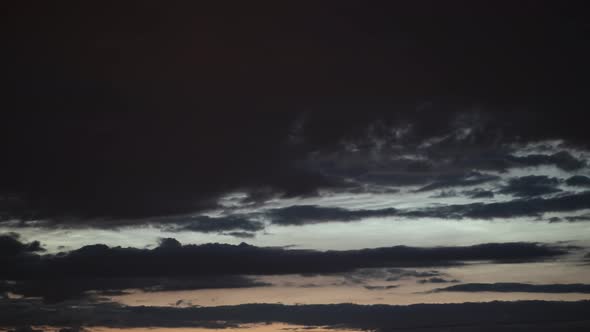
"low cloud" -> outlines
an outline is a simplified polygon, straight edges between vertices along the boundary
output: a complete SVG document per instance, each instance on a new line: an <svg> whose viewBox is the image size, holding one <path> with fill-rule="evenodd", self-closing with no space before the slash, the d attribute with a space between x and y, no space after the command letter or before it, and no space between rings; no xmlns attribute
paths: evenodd
<svg viewBox="0 0 590 332"><path fill-rule="evenodd" d="M590 178L586 176L578 175L576 175L571 177L566 180L566 184L571 186L590 187Z"/></svg>
<svg viewBox="0 0 590 332"><path fill-rule="evenodd" d="M418 192L429 191L439 189L443 189L455 187L462 187L473 186L497 180L500 178L497 176L484 174L477 172L472 172L467 174L453 175L447 176L446 178L438 179L432 183L425 186L417 190Z"/></svg>
<svg viewBox="0 0 590 332"><path fill-rule="evenodd" d="M399 287L399 285L391 285L377 286L365 285L364 288L368 290L387 290L394 289Z"/></svg>
<svg viewBox="0 0 590 332"><path fill-rule="evenodd" d="M551 212L568 212L586 209L590 208L590 192L586 191L580 193L565 195L549 198L537 198L517 199L505 202L485 203L475 203L456 205L451 205L413 210L404 210L397 215L412 218L430 217L433 218L454 218L458 219L467 218L483 219L502 218L508 218L532 216L540 216L544 213Z"/></svg>
<svg viewBox="0 0 590 332"><path fill-rule="evenodd" d="M207 327L212 328L237 327L243 324L263 324L276 322L306 326L324 326L356 329L386 331L392 330L419 331L426 329L436 329L459 328L463 331L514 331L515 326L522 330L547 331L586 330L589 326L587 316L590 309L590 301L568 302L525 301L449 304L423 304L404 306L340 304L312 305L252 304L230 306L200 307L174 307L124 306L112 303L68 303L47 305L31 299L18 299L12 300L0 299L0 320L4 326L20 326L24 325L45 326L100 326L120 328L143 327Z"/></svg>
<svg viewBox="0 0 590 332"><path fill-rule="evenodd" d="M368 249L336 251L324 251L289 249L272 247L256 247L243 243L239 245L218 244L182 245L175 239L163 239L158 247L151 249L111 247L101 244L86 246L79 249L54 255L18 254L2 258L3 268L0 272L0 280L10 280L16 283L7 285L14 292L30 296L42 296L51 301L58 301L68 297L74 297L91 290L108 291L136 288L151 290L256 287L266 285L253 280L231 276L297 274L325 274L345 272L366 268L441 266L456 265L468 261L480 261L484 260L512 262L534 261L558 257L569 252L570 248L551 246L535 243L507 243L487 244L459 247L415 247L399 246ZM434 276L435 272L412 273L398 272L397 277L412 276Z"/></svg>
<svg viewBox="0 0 590 332"><path fill-rule="evenodd" d="M374 218L391 216L397 214L398 210L394 208L381 209L377 210L348 210L343 208L329 207L323 207L311 205L298 205L294 206L270 210L267 214L273 224L282 225L300 225L324 222L345 222L356 221L368 218Z"/></svg>
<svg viewBox="0 0 590 332"><path fill-rule="evenodd" d="M426 279L419 280L416 282L422 284L431 283L455 283L460 282L459 280L455 279L446 279L439 277L433 277Z"/></svg>
<svg viewBox="0 0 590 332"><path fill-rule="evenodd" d="M229 216L221 217L195 216L197 217L183 218L176 218L172 220L168 220L166 222L174 225L170 230L179 231L190 231L206 233L235 232L238 234L243 234L247 232L255 232L264 229L264 223L249 219L245 216Z"/></svg>
<svg viewBox="0 0 590 332"><path fill-rule="evenodd" d="M540 154L534 154L523 156L509 156L508 161L516 165L534 167L544 165L553 165L565 171L571 171L579 169L586 166L586 162L576 158L566 151L561 151L550 155Z"/></svg>
<svg viewBox="0 0 590 332"><path fill-rule="evenodd" d="M514 195L518 197L531 197L559 192L562 190L556 187L561 183L558 178L543 176L530 175L517 178L510 179L507 185L500 190L501 193Z"/></svg>
<svg viewBox="0 0 590 332"><path fill-rule="evenodd" d="M9 233L7 234L0 234L0 258L4 257L21 255L26 254L30 254L45 251L41 246L39 241L35 241L28 243L24 243L19 240L19 235L15 233Z"/></svg>
<svg viewBox="0 0 590 332"><path fill-rule="evenodd" d="M579 293L590 294L590 284L538 284L516 283L468 283L435 289L434 292L515 292L538 293Z"/></svg>

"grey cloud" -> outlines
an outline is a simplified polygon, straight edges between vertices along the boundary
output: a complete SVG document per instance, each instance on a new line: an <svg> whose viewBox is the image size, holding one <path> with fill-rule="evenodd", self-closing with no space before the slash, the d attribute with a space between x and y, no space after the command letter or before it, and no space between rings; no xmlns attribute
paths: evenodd
<svg viewBox="0 0 590 332"><path fill-rule="evenodd" d="M246 232L234 231L236 232L231 232L223 233L221 234L239 238L250 239L256 237L256 233Z"/></svg>
<svg viewBox="0 0 590 332"><path fill-rule="evenodd" d="M399 287L399 285L393 285L377 286L365 285L364 288L368 290L387 290L394 289Z"/></svg>
<svg viewBox="0 0 590 332"><path fill-rule="evenodd" d="M309 205L297 205L289 207L271 210L267 214L273 224L286 225L301 225L321 222L342 221L357 221L365 218L378 217L385 217L395 215L398 210L391 208L376 210L349 210L341 208L331 207L324 207Z"/></svg>
<svg viewBox="0 0 590 332"><path fill-rule="evenodd" d="M570 222L586 221L590 221L590 213L585 214L576 216L565 216L564 219Z"/></svg>
<svg viewBox="0 0 590 332"><path fill-rule="evenodd" d="M231 231L235 232L237 234L245 234L262 230L265 225L261 222L248 219L248 216L227 216L219 217L197 216L189 218L174 220L168 220L167 223L171 223L174 225L171 229L175 231L190 231L208 233Z"/></svg>
<svg viewBox="0 0 590 332"><path fill-rule="evenodd" d="M462 193L473 199L482 198L492 198L495 196L493 191L476 188L477 189L463 191Z"/></svg>
<svg viewBox="0 0 590 332"><path fill-rule="evenodd" d="M431 278L419 280L417 282L421 284L432 283L455 283L460 282L459 280L455 279L446 279L438 277L431 277Z"/></svg>
<svg viewBox="0 0 590 332"><path fill-rule="evenodd" d="M590 187L590 178L586 176L579 175L575 175L567 179L566 182L567 185L573 186Z"/></svg>
<svg viewBox="0 0 590 332"><path fill-rule="evenodd" d="M561 151L550 155L536 154L524 156L509 156L508 161L516 165L529 166L552 165L567 171L571 171L579 169L586 166L586 162L582 160L576 158L572 156L569 152L565 151Z"/></svg>
<svg viewBox="0 0 590 332"><path fill-rule="evenodd" d="M417 190L419 192L445 188L456 187L474 186L492 181L498 180L500 178L498 176L490 175L483 174L478 172L473 172L463 175L452 175L445 178L436 180L436 181Z"/></svg>
<svg viewBox="0 0 590 332"><path fill-rule="evenodd" d="M590 301L566 302L526 301L448 304L421 304L405 306L341 304L307 305L258 304L247 304L232 306L198 307L174 307L124 306L112 303L89 303L79 302L47 305L34 300L24 299L0 300L0 320L4 326L34 325L57 326L69 325L100 326L121 328L142 327L206 327L210 328L237 327L241 324L249 324L279 322L307 326L321 326L380 331L402 330L407 331L421 331L433 329L459 329L466 332L485 331L587 331L588 327L587 313L590 309Z"/></svg>
<svg viewBox="0 0 590 332"><path fill-rule="evenodd" d="M389 208L373 210L349 210L341 208L306 205L296 205L290 207L270 210L266 215L274 225L303 225L317 223L342 221L351 222L373 217L425 218L423 217L451 219L473 218L480 219L526 217L540 217L543 213L554 212L571 212L590 208L590 192L570 193L548 198L533 197L542 193L552 192L555 190L544 183L554 184L557 180L543 176L528 176L516 179L504 188L504 192L514 193L524 197L507 201L488 203L481 202L465 204L455 204L413 209L401 209ZM490 191L471 191L469 194L486 196L493 195Z"/></svg>
<svg viewBox="0 0 590 332"><path fill-rule="evenodd" d="M474 203L459 205L449 205L445 206L421 209L401 211L398 215L413 218L425 217L442 218L455 218L459 219L466 218L488 219L495 218L507 218L533 216L539 216L544 213L551 212L566 212L586 209L590 208L590 192L584 192L549 198L541 198L519 199L503 202L487 203Z"/></svg>
<svg viewBox="0 0 590 332"><path fill-rule="evenodd" d="M0 234L0 258L7 256L14 256L24 254L30 254L45 251L41 246L39 241L35 241L28 243L22 243L19 239L19 235L15 233L7 233L5 234Z"/></svg>
<svg viewBox="0 0 590 332"><path fill-rule="evenodd" d="M534 243L511 243L485 244L461 247L415 247L399 246L369 249L337 251L320 251L251 246L244 243L236 246L223 244L181 245L176 239L162 239L159 247L152 249L109 247L105 245L92 245L56 255L16 254L2 259L3 268L0 272L0 280L13 280L15 284L4 284L14 292L29 296L42 296L48 301L59 301L72 297L77 297L89 290L110 291L132 288L155 289L258 287L264 285L247 279L222 276L300 274L324 274L348 272L364 268L441 266L454 265L467 261L480 261L485 260L514 262L543 260L567 254L572 248L545 245ZM391 270L399 276L403 276L410 272Z"/></svg>
<svg viewBox="0 0 590 332"><path fill-rule="evenodd" d="M532 175L510 179L507 185L500 190L501 193L507 194L511 194L518 197L528 197L560 192L561 190L557 187L560 183L559 179L552 177Z"/></svg>
<svg viewBox="0 0 590 332"><path fill-rule="evenodd" d="M442 275L442 273L436 270L421 271L405 269L388 269L388 272L393 274L387 278L386 281L396 281L401 279L414 278L433 277L437 277Z"/></svg>
<svg viewBox="0 0 590 332"><path fill-rule="evenodd" d="M538 284L516 283L467 283L441 288L435 289L434 292L516 292L539 293L581 293L590 294L590 284Z"/></svg>
<svg viewBox="0 0 590 332"><path fill-rule="evenodd" d="M28 297L42 297L45 302L50 303L59 302L71 299L91 298L97 296L112 296L128 294L124 290L133 289L138 289L145 292L152 292L207 289L228 289L262 287L271 286L271 284L255 280L254 278L236 275L222 275L213 277L204 276L184 277L162 277L158 278L148 277L116 277L112 278L106 277L97 278L89 277L73 277L18 280L6 285L5 290L17 294Z"/></svg>

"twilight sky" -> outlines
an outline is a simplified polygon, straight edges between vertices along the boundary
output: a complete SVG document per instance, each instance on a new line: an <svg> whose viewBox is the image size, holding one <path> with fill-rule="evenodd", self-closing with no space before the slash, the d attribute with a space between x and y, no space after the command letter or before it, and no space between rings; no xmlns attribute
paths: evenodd
<svg viewBox="0 0 590 332"><path fill-rule="evenodd" d="M377 2L345 1L302 4L293 2L194 4L157 1L60 3L38 1L8 5L12 36L7 41L9 92L2 102L0 129L0 331L152 331L181 332L219 329L263 331L394 330L418 331L454 326L466 331L585 330L590 306L590 132L588 124L589 26L583 11L574 2L524 1L514 4L420 1L406 5Z"/></svg>

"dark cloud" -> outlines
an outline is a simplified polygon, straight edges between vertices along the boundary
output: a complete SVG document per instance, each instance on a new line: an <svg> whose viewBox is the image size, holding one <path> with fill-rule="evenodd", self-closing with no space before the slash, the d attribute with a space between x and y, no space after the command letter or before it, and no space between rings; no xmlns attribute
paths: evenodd
<svg viewBox="0 0 590 332"><path fill-rule="evenodd" d="M581 210L590 208L590 192L583 192L548 198L539 198L519 199L503 202L487 203L474 203L459 205L450 205L438 207L403 211L397 215L412 218L426 217L441 218L475 218L480 219L503 218L508 218L532 216L539 216L544 213L551 212L567 212Z"/></svg>
<svg viewBox="0 0 590 332"><path fill-rule="evenodd" d="M0 280L16 281L12 291L30 296L43 296L49 301L55 301L81 294L89 290L108 291L136 288L149 290L166 289L230 288L263 286L265 285L248 279L232 278L213 278L215 276L268 275L283 274L334 273L351 271L362 268L428 266L458 264L464 261L532 261L558 257L569 252L568 248L554 247L533 243L518 243L486 244L463 247L445 247L419 248L400 246L370 249L339 251L320 251L257 247L243 243L237 246L224 244L182 245L175 239L163 239L156 249L142 249L113 247L97 244L83 247L69 252L45 256L32 255L7 257L2 260L3 268L0 272Z"/></svg>
<svg viewBox="0 0 590 332"><path fill-rule="evenodd" d="M30 243L22 243L19 238L18 234L12 233L6 234L0 234L0 258L5 257L14 256L31 253L40 252L46 250L42 248L39 241L34 241Z"/></svg>
<svg viewBox="0 0 590 332"><path fill-rule="evenodd" d="M42 332L44 331L40 329L36 329L30 326L22 326L8 331L11 332Z"/></svg>
<svg viewBox="0 0 590 332"><path fill-rule="evenodd" d="M455 279L450 279L452 280L442 278L440 277L431 277L431 278L419 280L417 282L421 284L432 283L455 283L460 282L459 280Z"/></svg>
<svg viewBox="0 0 590 332"><path fill-rule="evenodd" d="M489 190L479 189L472 189L474 190L463 191L463 195L464 194L473 199L482 198L491 198L495 197L493 192Z"/></svg>
<svg viewBox="0 0 590 332"><path fill-rule="evenodd" d="M387 269L392 275L386 278L387 281L396 281L402 279L413 278L436 277L443 275L443 273L435 270L421 271L405 269Z"/></svg>
<svg viewBox="0 0 590 332"><path fill-rule="evenodd" d="M557 187L560 183L559 179L545 176L531 175L510 179L507 185L500 190L501 193L507 194L511 194L518 197L527 197L536 196L560 192L561 190Z"/></svg>
<svg viewBox="0 0 590 332"><path fill-rule="evenodd" d="M457 191L453 190L442 190L438 193L430 196L428 197L435 198L444 198L455 197L459 196L459 193Z"/></svg>
<svg viewBox="0 0 590 332"><path fill-rule="evenodd" d="M255 233L245 232L229 232L225 233L221 233L224 235L227 235L239 238L250 239L255 237L256 235Z"/></svg>
<svg viewBox="0 0 590 332"><path fill-rule="evenodd" d="M346 281L345 284L351 284L355 285L364 284L369 284L376 281L398 281L404 279L418 278L438 276L445 275L441 272L436 270L419 270L404 268L361 268L363 269L358 269L348 272L336 274L343 277Z"/></svg>
<svg viewBox="0 0 590 332"><path fill-rule="evenodd" d="M198 216L185 219L181 218L178 220L169 220L166 222L174 225L172 229L175 231L190 231L207 233L232 231L237 234L249 234L264 229L264 224L260 222L251 220L245 217L237 216L214 217L204 216Z"/></svg>
<svg viewBox="0 0 590 332"><path fill-rule="evenodd" d="M368 290L387 290L394 289L399 287L399 285L393 285L377 286L365 285L364 288Z"/></svg>
<svg viewBox="0 0 590 332"><path fill-rule="evenodd" d="M428 218L454 218L458 219L467 218L487 219L496 218L532 217L541 215L548 212L570 212L590 208L590 192L572 193L549 198L528 197L537 195L543 192L549 192L554 191L544 183L554 184L558 180L542 176L525 176L510 182L503 190L508 192L527 197L503 202L458 204L444 205L426 208L409 209L399 209L391 208L372 210L350 210L339 208L304 205L271 210L267 215L271 219L271 223L282 225L302 225L316 223L338 221L356 221L371 217Z"/></svg>
<svg viewBox="0 0 590 332"><path fill-rule="evenodd" d="M578 159L572 156L568 151L562 151L549 155L535 154L523 156L509 156L508 161L517 165L526 166L530 166L534 167L544 165L553 165L557 167L567 171L571 171L579 169L586 166L586 161Z"/></svg>
<svg viewBox="0 0 590 332"><path fill-rule="evenodd" d="M270 283L260 282L248 277L231 275L223 275L212 277L195 276L191 277L174 277L150 278L136 277L94 278L90 277L70 278L66 277L60 278L34 279L20 280L8 285L6 289L10 292L28 297L41 297L46 303L53 303L73 299L102 296L114 296L127 294L127 290L140 290L146 292L175 291L186 290L213 289L232 289L270 286Z"/></svg>
<svg viewBox="0 0 590 332"><path fill-rule="evenodd" d="M473 172L468 174L462 175L456 175L450 176L444 179L440 179L430 184L418 189L418 192L452 187L456 187L473 186L481 184L492 181L498 180L500 178L498 176L490 175L483 174L478 172Z"/></svg>
<svg viewBox="0 0 590 332"><path fill-rule="evenodd" d="M588 213L586 214L574 216L568 216L562 217L569 222L586 221L590 221L590 213Z"/></svg>
<svg viewBox="0 0 590 332"><path fill-rule="evenodd" d="M515 283L466 283L433 290L436 292L516 292L539 293L583 293L590 294L590 285L586 284L537 284Z"/></svg>
<svg viewBox="0 0 590 332"><path fill-rule="evenodd" d="M220 196L236 190L256 192L264 188L280 197L314 196L322 189L346 188L351 184L312 167L305 161L340 151L346 146L378 156L397 156L375 147L404 146L418 155L424 142L437 142L428 153L433 159L408 161L403 173L379 168L357 175L383 184L388 180L425 185L438 177L408 174L438 169L441 159L455 165L538 165L551 164L567 170L579 168L583 163L564 151L549 155L493 159L499 146L558 138L572 144L588 146L586 88L588 48L585 42L586 18L569 5L512 6L508 12L503 5L470 6L412 5L321 4L223 7L195 4L161 8L147 4L102 4L11 6L6 15L18 18L6 48L12 62L4 76L12 82L0 124L0 149L7 160L0 175L0 217L4 220L47 220L60 225L110 222L145 223L147 218L183 214L215 208ZM407 134L394 128L409 128Z"/></svg>
<svg viewBox="0 0 590 332"><path fill-rule="evenodd" d="M195 307L171 307L123 306L111 303L85 303L81 305L63 304L45 305L34 300L0 300L0 320L4 326L17 326L21 325L50 326L76 325L124 328L139 327L200 327L219 328L249 324L278 322L306 326L319 326L384 331L396 330L413 331L421 331L432 329L458 329L465 331L586 331L588 327L587 316L590 305L589 301L571 302L523 301L450 304L421 304L405 306L338 304L313 305L249 304L233 306Z"/></svg>
<svg viewBox="0 0 590 332"><path fill-rule="evenodd" d="M580 175L576 175L571 177L566 180L566 184L571 186L575 186L590 187L590 178L585 176Z"/></svg>
<svg viewBox="0 0 590 332"><path fill-rule="evenodd" d="M324 207L309 205L296 205L294 206L271 210L267 214L273 224L286 225L302 225L322 222L355 221L367 218L376 217L384 217L396 215L397 210L393 208L374 210L348 210L343 208L331 207Z"/></svg>

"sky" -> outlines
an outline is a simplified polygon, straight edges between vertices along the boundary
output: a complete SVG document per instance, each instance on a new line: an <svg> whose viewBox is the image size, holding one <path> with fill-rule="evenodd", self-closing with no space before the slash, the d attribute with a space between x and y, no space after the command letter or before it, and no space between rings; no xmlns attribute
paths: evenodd
<svg viewBox="0 0 590 332"><path fill-rule="evenodd" d="M5 45L7 92L0 121L0 331L38 332L199 331L369 331L455 329L463 331L584 331L590 326L586 313L590 308L590 132L588 128L589 26L579 2L522 1L515 4L423 1L404 3L352 1L191 3L154 1L59 3L36 1L3 6L11 28Z"/></svg>

